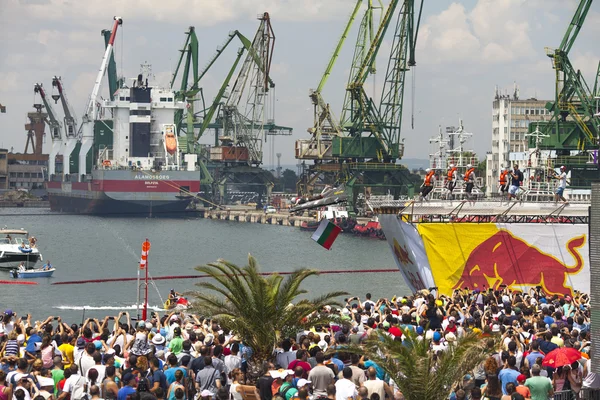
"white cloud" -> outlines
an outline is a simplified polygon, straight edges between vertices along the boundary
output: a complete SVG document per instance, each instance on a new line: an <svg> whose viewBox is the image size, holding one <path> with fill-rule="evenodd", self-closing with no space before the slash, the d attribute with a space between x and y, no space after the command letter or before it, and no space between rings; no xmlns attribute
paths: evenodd
<svg viewBox="0 0 600 400"><path fill-rule="evenodd" d="M88 25L90 20L105 22L109 11L123 18L125 22L129 19L174 22L181 22L183 14L188 19L194 20L198 26L212 26L227 21L238 19L253 19L264 11L269 10L270 15L278 20L293 21L324 20L334 20L344 16L351 11L353 5L343 0L210 0L172 0L167 2L158 0L108 0L100 2L92 0L71 1L67 0L50 0L43 2L24 2L17 0L5 0L6 13L25 15L32 19L39 19L47 21L62 21L71 20L73 24Z"/></svg>

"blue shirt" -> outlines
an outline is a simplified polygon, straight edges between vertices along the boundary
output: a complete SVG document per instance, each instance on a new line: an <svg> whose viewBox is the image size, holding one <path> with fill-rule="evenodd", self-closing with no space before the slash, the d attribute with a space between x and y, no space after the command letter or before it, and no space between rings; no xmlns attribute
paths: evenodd
<svg viewBox="0 0 600 400"><path fill-rule="evenodd" d="M376 375L378 379L383 380L384 380L385 376L385 371L374 362L371 360L369 360L364 363L365 369L367 369L371 367L372 366L374 367L376 371Z"/></svg>
<svg viewBox="0 0 600 400"><path fill-rule="evenodd" d="M173 367L164 371L164 374L166 378L168 386L169 386L174 382L176 381L175 376L175 372L180 369L183 373L183 377L187 377L187 373L185 369L181 367Z"/></svg>
<svg viewBox="0 0 600 400"><path fill-rule="evenodd" d="M500 371L499 376L502 386L502 391L504 395L508 394L506 391L506 385L511 382L516 386L518 386L517 378L520 374L520 372L512 369L510 368L505 368Z"/></svg>
<svg viewBox="0 0 600 400"><path fill-rule="evenodd" d="M42 339L37 333L33 333L27 340L27 344L25 349L27 352L34 353L36 352L36 348L35 343L42 343Z"/></svg>
<svg viewBox="0 0 600 400"><path fill-rule="evenodd" d="M117 400L126 400L128 396L134 393L136 393L136 389L128 385L120 389L119 388Z"/></svg>

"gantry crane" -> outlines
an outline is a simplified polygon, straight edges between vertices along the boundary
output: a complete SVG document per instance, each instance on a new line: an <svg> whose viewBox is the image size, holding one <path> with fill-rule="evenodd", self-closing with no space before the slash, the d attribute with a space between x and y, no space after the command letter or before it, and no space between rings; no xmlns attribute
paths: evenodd
<svg viewBox="0 0 600 400"><path fill-rule="evenodd" d="M403 156L403 144L400 137L406 71L415 64L415 48L423 5L422 0L415 18L415 0L390 0L377 28L373 35L373 3L369 1L366 13L362 20L353 58L341 120L336 119L320 93L334 63L363 2L357 2L319 86L310 96L315 110L314 126L309 129L311 139L296 141L296 158L303 160L314 160L314 164L304 171L298 183L298 191L300 196L310 196L319 184L345 185L349 212L353 212L359 188L364 188L366 192L376 189L393 192L395 196L405 195L412 196L414 187L405 168L395 163ZM397 14L396 21L388 63L379 103L369 96L365 89L365 81L374 71L375 61L389 27Z"/></svg>
<svg viewBox="0 0 600 400"><path fill-rule="evenodd" d="M186 33L187 37L171 83L171 88L175 89L178 75L181 79L176 95L187 102L187 108L177 120L179 129L186 132L187 152L201 153L200 159L208 163L212 178L216 181L213 190L214 199L225 202L226 183L249 185L256 185L269 188L273 186L271 173L255 167L262 163L262 141L269 135L291 135L292 128L276 125L272 119L266 119L265 108L267 92L275 87L269 73L274 43L274 37L268 13L263 13L258 18L261 22L252 42L237 30L230 32L227 37L201 71L197 72L197 40L194 28L190 27ZM242 44L220 88L210 104L205 103L203 90L200 84L202 80L227 48L237 38ZM207 149L200 148L197 143L209 128L215 131L214 147ZM228 89L245 53L246 56L229 94ZM197 111L195 105L201 101L201 109ZM188 79L193 76L193 80L189 84Z"/></svg>
<svg viewBox="0 0 600 400"><path fill-rule="evenodd" d="M549 102L546 107L551 113L551 120L529 125L529 147L544 150L554 150L557 157L552 160L555 168L564 164L571 173L571 187L589 187L592 180L596 180L599 172L597 158L600 136L600 118L597 107L598 74L597 73L593 92L589 87L580 71L573 66L569 58L569 53L573 46L583 25L593 0L581 0L569 25L560 45L557 49L546 48L546 53L552 60L552 65L556 75L555 80L555 98L553 102ZM547 136L541 139L533 134L538 129ZM596 153L596 161L588 162L593 159ZM576 151L576 155L571 154Z"/></svg>
<svg viewBox="0 0 600 400"><path fill-rule="evenodd" d="M63 126L61 122L56 118L56 114L51 104L48 99L41 83L36 83L34 86L34 93L39 94L44 106L46 110L52 142L51 150L49 155L48 172L50 176L55 175L55 161L57 155L62 154L63 138L61 133ZM41 153L41 148L39 150Z"/></svg>
<svg viewBox="0 0 600 400"><path fill-rule="evenodd" d="M87 162L88 156L93 144L94 132L94 123L98 118L99 104L97 104L98 97L102 84L102 80L107 68L111 56L113 51L114 41L116 37L118 26L122 25L123 20L119 17L114 17L114 23L106 50L102 60L100 68L96 78L95 83L89 98L88 104L85 110L80 128L78 134L81 145L79 151L78 173L80 180L86 179L83 177L90 172L91 164Z"/></svg>
<svg viewBox="0 0 600 400"><path fill-rule="evenodd" d="M63 142L63 150L59 153L63 155L63 174L68 175L70 174L70 156L75 148L77 143L77 122L75 116L74 111L68 101L64 88L61 77L54 76L52 82L52 86L57 89L58 94L52 96L56 103L60 99L64 115L64 128L65 136Z"/></svg>

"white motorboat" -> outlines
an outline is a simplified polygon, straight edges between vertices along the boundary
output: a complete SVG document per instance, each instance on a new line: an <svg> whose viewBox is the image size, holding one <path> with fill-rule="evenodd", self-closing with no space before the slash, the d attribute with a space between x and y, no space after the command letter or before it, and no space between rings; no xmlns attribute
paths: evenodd
<svg viewBox="0 0 600 400"><path fill-rule="evenodd" d="M38 261L42 260L42 255L38 249L35 237L29 237L28 232L22 229L9 229L5 228L0 230L0 269L12 269L17 267L22 264L28 269L34 267Z"/></svg>

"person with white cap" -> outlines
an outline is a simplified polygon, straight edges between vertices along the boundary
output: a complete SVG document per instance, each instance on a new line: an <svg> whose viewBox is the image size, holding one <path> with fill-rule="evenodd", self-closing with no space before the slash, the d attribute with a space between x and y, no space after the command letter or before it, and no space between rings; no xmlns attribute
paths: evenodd
<svg viewBox="0 0 600 400"><path fill-rule="evenodd" d="M445 192L446 200L452 200L452 193L456 185L456 181L458 180L458 174L457 169L454 164L452 164L452 163L448 165L448 169L446 177L445 187L446 191Z"/></svg>
<svg viewBox="0 0 600 400"><path fill-rule="evenodd" d="M428 200L427 196L429 195L432 190L433 189L436 178L435 177L435 170L428 168L427 168L423 183L421 186L420 195L420 201L427 200Z"/></svg>
<svg viewBox="0 0 600 400"><path fill-rule="evenodd" d="M568 202L564 196L564 191L567 185L567 175L565 166L560 166L560 173L555 173L553 178L559 181L557 187L555 194L555 203L556 205L560 199L564 204L568 204Z"/></svg>
<svg viewBox="0 0 600 400"><path fill-rule="evenodd" d="M277 394L281 397L286 400L290 400L291 398L295 396L298 390L294 387L292 383L294 376L294 371L288 369L280 372L281 379L283 380L283 383L279 389Z"/></svg>
<svg viewBox="0 0 600 400"><path fill-rule="evenodd" d="M472 164L468 164L467 166L467 170L464 175L465 189L466 196L468 200L472 200L472 191L474 187L476 175L475 177L475 169Z"/></svg>

